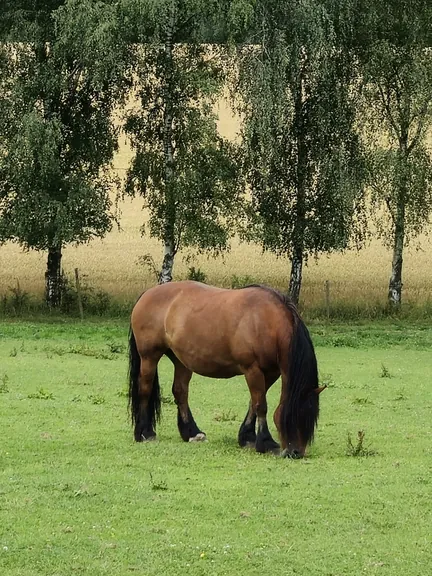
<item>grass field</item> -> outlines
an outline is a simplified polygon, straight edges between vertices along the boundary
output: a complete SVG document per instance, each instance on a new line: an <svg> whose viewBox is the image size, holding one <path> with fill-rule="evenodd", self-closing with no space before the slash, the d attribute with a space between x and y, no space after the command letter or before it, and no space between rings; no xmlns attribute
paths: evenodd
<svg viewBox="0 0 432 576"><path fill-rule="evenodd" d="M139 257L149 252L159 267L162 256L162 250L159 242L146 236L142 238L140 229L147 216L142 210L142 200L127 200L121 202L121 229L115 229L103 240L95 240L88 245L77 247L67 247L64 252L63 263L66 273L72 278L74 269L78 267L88 283L95 288L106 291L118 300L131 301L145 288L153 284L154 279L148 269L139 264ZM374 240L358 253L354 251L312 259L304 271L302 301L305 307L321 307L325 301L324 285L326 280L331 281L331 300L335 307L350 304L362 308L385 304L391 265L391 254L379 241ZM257 245L241 245L235 239L231 251L223 258L209 259L205 256L196 256L190 264L202 269L210 283L230 287L234 276L247 277L254 282L263 282L286 291L288 284L290 264L286 258L278 258L268 253L263 254ZM24 253L18 246L7 244L0 247L0 295L7 293L9 288L15 286L18 278L22 289L38 296L42 294L47 255L33 252ZM404 301L422 304L431 303L432 265L432 244L428 235L422 235L405 253L403 274L404 278ZM221 101L218 108L220 133L227 137L233 138L240 128L238 118L234 117L225 102ZM124 177L131 158L131 151L125 138L121 135L119 152L115 159L114 166L119 176ZM188 273L188 265L183 258L191 254L178 253L174 270L175 279L185 279Z"/></svg>
<svg viewBox="0 0 432 576"><path fill-rule="evenodd" d="M127 416L125 390L127 325L111 321L102 323L0 323L0 573L5 576L116 575L260 575L356 576L363 574L390 576L425 576L432 566L431 493L432 433L430 425L432 402L432 327L388 322L353 326L311 325L322 379L330 387L321 396L321 416L315 442L304 461L290 461L242 450L236 446L236 435L248 402L247 387L240 377L227 382L194 377L191 388L191 405L197 422L206 432L210 442L199 445L183 444L175 427L175 408L170 398L171 366L164 361L159 368L164 397L159 443L134 444ZM347 434L351 434L354 445L359 430L365 431L365 456L347 455ZM279 390L278 383L270 393L270 408L274 410Z"/></svg>

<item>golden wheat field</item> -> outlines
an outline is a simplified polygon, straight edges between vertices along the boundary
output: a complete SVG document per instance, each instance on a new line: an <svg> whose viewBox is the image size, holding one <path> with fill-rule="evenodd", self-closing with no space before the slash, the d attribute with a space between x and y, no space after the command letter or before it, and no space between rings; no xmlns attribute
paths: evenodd
<svg viewBox="0 0 432 576"><path fill-rule="evenodd" d="M139 263L140 256L149 253L158 265L161 260L162 249L159 242L151 238L141 236L140 227L147 218L140 199L126 199L120 203L121 214L120 229L115 229L102 240L95 240L84 246L68 247L64 250L63 265L65 273L72 276L74 268L78 267L86 282L96 289L104 290L120 300L132 300L146 287L154 284L155 280L148 268ZM303 306L319 306L324 303L325 293L324 288L326 279L330 281L331 299L334 303L364 306L385 302L392 254L375 239L360 252L353 251L312 259L305 268L302 292ZM282 289L287 288L290 264L286 258L278 258L271 254L262 252L258 246L241 244L234 239L231 251L223 257L215 259L196 254L188 263L184 252L177 255L174 271L175 280L185 278L191 265L199 267L206 275L209 283L230 287L234 275L240 277L248 276L253 281L266 283ZM42 294L46 259L45 253L24 252L17 246L9 243L0 247L0 294L4 293L19 280L22 289L36 295ZM432 299L432 241L424 234L413 246L406 249L404 261L404 301L423 303ZM220 132L226 137L235 137L239 127L238 118L234 117L227 103L224 99L218 106ZM123 178L132 153L124 136L120 137L120 148L114 163L115 168Z"/></svg>

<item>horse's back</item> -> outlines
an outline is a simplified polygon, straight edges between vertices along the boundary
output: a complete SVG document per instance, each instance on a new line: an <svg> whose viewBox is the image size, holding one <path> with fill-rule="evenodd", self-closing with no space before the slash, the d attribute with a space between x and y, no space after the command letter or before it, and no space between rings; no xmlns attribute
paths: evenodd
<svg viewBox="0 0 432 576"><path fill-rule="evenodd" d="M157 286L145 292L135 306L132 316L132 325L134 332L138 332L143 343L142 348L146 345L166 349L171 349L182 362L193 371L207 375L217 375L221 377L229 377L243 372L245 368L255 362L277 363L278 354L278 343L281 321L286 328L286 310L269 292L258 287L238 290L222 289L190 281L183 281Z"/></svg>

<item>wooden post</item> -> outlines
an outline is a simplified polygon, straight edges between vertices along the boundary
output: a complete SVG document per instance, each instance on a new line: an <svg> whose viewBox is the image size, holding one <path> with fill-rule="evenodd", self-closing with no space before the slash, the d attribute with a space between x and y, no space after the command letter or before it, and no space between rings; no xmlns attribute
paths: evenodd
<svg viewBox="0 0 432 576"><path fill-rule="evenodd" d="M78 304L81 321L84 318L82 301L81 294L81 290L79 278L79 273L78 268L75 268L75 279L77 295Z"/></svg>
<svg viewBox="0 0 432 576"><path fill-rule="evenodd" d="M327 280L325 282L325 298L326 306L327 318L329 321L330 317L330 282L331 281Z"/></svg>

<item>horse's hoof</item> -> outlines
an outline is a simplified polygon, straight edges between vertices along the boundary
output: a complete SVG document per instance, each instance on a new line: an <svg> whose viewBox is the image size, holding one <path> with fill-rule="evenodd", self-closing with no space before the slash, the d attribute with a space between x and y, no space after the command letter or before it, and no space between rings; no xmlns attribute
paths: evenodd
<svg viewBox="0 0 432 576"><path fill-rule="evenodd" d="M156 437L155 435L147 437L144 436L144 434L141 434L141 441L144 442L151 442L156 441Z"/></svg>
<svg viewBox="0 0 432 576"><path fill-rule="evenodd" d="M255 442L249 441L242 446L242 448L249 449L255 449Z"/></svg>
<svg viewBox="0 0 432 576"><path fill-rule="evenodd" d="M207 438L205 434L204 433L200 433L195 436L190 438L189 437L189 442L206 442L207 440Z"/></svg>

